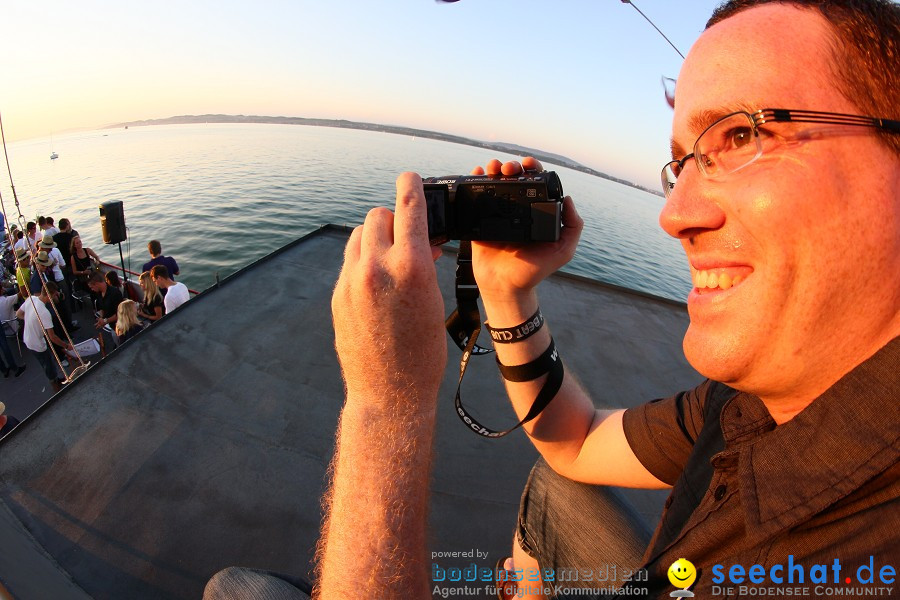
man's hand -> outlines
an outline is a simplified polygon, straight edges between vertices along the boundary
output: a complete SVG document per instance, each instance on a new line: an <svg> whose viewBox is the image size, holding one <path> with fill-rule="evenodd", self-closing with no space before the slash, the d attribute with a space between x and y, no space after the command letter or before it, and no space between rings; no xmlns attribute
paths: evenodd
<svg viewBox="0 0 900 600"><path fill-rule="evenodd" d="M408 172L398 177L396 215L384 208L370 210L364 225L354 230L346 246L344 263L332 300L336 346L347 389L347 398L340 420L327 513L319 555L319 577L316 598L430 598L426 552L426 525L436 400L447 356L443 306L433 261L440 252L429 246L425 200L420 177Z"/></svg>
<svg viewBox="0 0 900 600"><path fill-rule="evenodd" d="M530 294L541 281L567 263L574 255L584 223L578 214L570 197L565 197L563 207L563 227L559 241L552 243L512 244L497 242L472 242L474 276L478 283L481 294L486 300L515 301ZM544 170L541 163L534 158L526 157L521 162L513 161L501 164L499 160L494 159L488 162L485 170L478 166L472 171L472 175L515 175L520 173Z"/></svg>
<svg viewBox="0 0 900 600"><path fill-rule="evenodd" d="M396 215L383 207L369 211L364 224L353 231L346 246L344 264L333 295L332 304L336 347L348 391L348 401L359 395L372 404L411 401L434 402L444 371L447 353L443 303L437 282L434 260L440 253L429 245L426 208L421 178L414 173L405 173L397 179Z"/></svg>

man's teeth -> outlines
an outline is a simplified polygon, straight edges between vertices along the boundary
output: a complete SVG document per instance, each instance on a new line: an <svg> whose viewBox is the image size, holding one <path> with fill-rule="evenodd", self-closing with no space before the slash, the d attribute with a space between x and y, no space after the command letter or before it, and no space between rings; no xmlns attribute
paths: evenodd
<svg viewBox="0 0 900 600"><path fill-rule="evenodd" d="M731 276L726 272L722 272L701 270L693 272L693 282L695 287L699 289L719 289L726 290L739 283L743 278L739 275Z"/></svg>

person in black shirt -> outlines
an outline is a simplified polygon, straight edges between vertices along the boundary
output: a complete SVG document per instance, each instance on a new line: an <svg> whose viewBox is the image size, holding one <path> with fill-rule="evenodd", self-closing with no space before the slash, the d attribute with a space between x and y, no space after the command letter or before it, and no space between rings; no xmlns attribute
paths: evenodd
<svg viewBox="0 0 900 600"><path fill-rule="evenodd" d="M88 286L98 297L97 303L98 317L94 327L101 329L108 324L114 324L117 320L117 312L118 306L123 300L122 292L117 288L108 285L103 275L98 272L94 272L90 277L88 281Z"/></svg>
<svg viewBox="0 0 900 600"><path fill-rule="evenodd" d="M70 263L71 249L71 241L73 237L78 236L78 232L72 229L69 219L65 218L61 218L59 222L60 231L53 236L53 240L56 244L64 260L64 265L63 270L64 274L71 284L71 267Z"/></svg>

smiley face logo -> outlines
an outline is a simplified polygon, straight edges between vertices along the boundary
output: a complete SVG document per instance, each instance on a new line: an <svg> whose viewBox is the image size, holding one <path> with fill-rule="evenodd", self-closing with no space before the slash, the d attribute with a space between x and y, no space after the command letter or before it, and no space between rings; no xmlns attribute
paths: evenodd
<svg viewBox="0 0 900 600"><path fill-rule="evenodd" d="M697 571L693 564L685 558L678 558L670 567L667 572L670 583L677 588L687 589L693 584L696 579Z"/></svg>

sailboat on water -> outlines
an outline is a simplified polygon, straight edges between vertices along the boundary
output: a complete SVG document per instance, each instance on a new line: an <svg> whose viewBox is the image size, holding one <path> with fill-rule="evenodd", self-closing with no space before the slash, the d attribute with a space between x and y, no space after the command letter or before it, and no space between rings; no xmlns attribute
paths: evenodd
<svg viewBox="0 0 900 600"><path fill-rule="evenodd" d="M51 149L50 160L54 160L58 158L58 153L54 151L53 146L53 137L51 133Z"/></svg>

